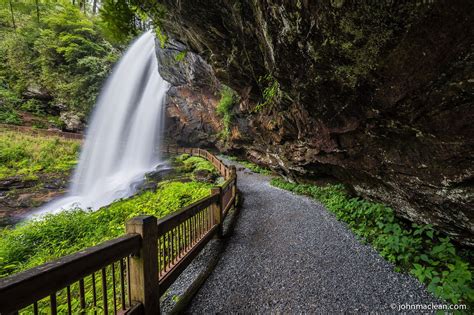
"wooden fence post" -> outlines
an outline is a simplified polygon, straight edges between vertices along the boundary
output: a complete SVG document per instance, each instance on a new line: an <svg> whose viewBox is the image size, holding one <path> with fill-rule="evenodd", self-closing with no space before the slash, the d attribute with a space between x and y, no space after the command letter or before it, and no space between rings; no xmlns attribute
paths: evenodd
<svg viewBox="0 0 474 315"><path fill-rule="evenodd" d="M218 238L222 238L223 233L222 222L222 188L220 187L215 187L211 188L211 194L218 194L218 198L216 202L212 204L212 209L214 216L214 223L218 225L217 236Z"/></svg>
<svg viewBox="0 0 474 315"><path fill-rule="evenodd" d="M126 226L126 232L129 234L140 234L142 238L141 248L139 254L130 258L130 286L131 300L135 302L139 302L143 304L144 308L144 314L159 314L160 310L159 297L160 299L159 289L158 266L158 249L157 238L158 234L157 221L156 217L150 216L138 216L127 221Z"/></svg>
<svg viewBox="0 0 474 315"><path fill-rule="evenodd" d="M236 166L232 165L231 167L230 165L230 177L235 179L232 185L232 196L234 199L234 206L238 205L237 204L237 175Z"/></svg>

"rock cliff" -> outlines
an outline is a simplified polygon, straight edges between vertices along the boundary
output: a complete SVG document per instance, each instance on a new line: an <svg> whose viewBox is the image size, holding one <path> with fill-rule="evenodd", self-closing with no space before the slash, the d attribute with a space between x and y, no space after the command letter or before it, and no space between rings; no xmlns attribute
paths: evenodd
<svg viewBox="0 0 474 315"><path fill-rule="evenodd" d="M180 1L158 0L161 14L155 18L170 39L158 51L162 75L173 84L168 107L169 135L179 142L211 146L242 153L255 162L266 165L293 180L308 181L329 176L350 185L359 194L390 204L399 215L413 221L433 224L463 243L474 245L474 165L473 161L474 109L473 49L474 1L380 1L376 2L332 1L247 0L225 1L184 0ZM222 121L215 111L222 83L236 90L241 100L233 109L232 131L227 139L222 137Z"/></svg>

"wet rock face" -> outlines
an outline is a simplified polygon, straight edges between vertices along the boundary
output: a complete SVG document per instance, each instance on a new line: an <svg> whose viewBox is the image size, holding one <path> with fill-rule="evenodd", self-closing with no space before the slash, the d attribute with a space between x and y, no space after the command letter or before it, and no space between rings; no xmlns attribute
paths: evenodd
<svg viewBox="0 0 474 315"><path fill-rule="evenodd" d="M219 100L212 91L206 90L197 91L185 86L171 87L168 93L168 101L166 107L167 114L166 129L167 134L166 137L184 146L207 147L213 147L219 140L218 132L222 128L220 120L215 113L215 109Z"/></svg>
<svg viewBox="0 0 474 315"><path fill-rule="evenodd" d="M19 176L14 176L0 180L0 227L16 224L25 218L34 209L64 194L66 191L70 174L68 171L61 173L42 173L30 178Z"/></svg>
<svg viewBox="0 0 474 315"><path fill-rule="evenodd" d="M156 39L156 53L159 64L159 71L162 77L171 84L168 94L166 109L167 116L166 120L166 137L182 145L211 147L218 142L218 133L222 125L215 112L219 99L219 91L220 85L210 65L201 57L197 54L189 51L185 45L175 40L168 41L165 47Z"/></svg>
<svg viewBox="0 0 474 315"><path fill-rule="evenodd" d="M170 124L170 133L177 137L196 138L197 144L223 146L215 135L223 128L215 112L217 101L216 88L208 88L215 77L237 91L242 98L233 121L233 137L225 144L227 149L247 152L249 158L271 167L292 179L309 181L323 177L331 177L351 185L357 193L391 204L400 215L414 221L433 224L466 244L474 245L474 172L473 47L474 2L468 0L451 2L435 1L431 4L397 2L377 5L352 5L352 1L280 1L266 0L248 1L158 0L166 9L166 17L160 21L170 36L180 41L179 50L187 49L186 58L199 54L212 68L212 76L206 76L206 71L179 70L176 88L171 91L168 112L176 124ZM199 61L197 69L208 69ZM177 45L171 43L169 49L176 50Z"/></svg>

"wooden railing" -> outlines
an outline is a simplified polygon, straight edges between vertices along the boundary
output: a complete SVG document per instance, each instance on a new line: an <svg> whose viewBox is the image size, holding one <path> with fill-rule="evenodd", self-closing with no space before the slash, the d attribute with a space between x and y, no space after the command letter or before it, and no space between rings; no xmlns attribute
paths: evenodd
<svg viewBox="0 0 474 315"><path fill-rule="evenodd" d="M59 137L67 139L79 140L83 140L84 136L83 134L70 132L66 132L58 130L41 129L25 126L21 126L5 124L0 124L0 130L15 131L29 134L35 136Z"/></svg>
<svg viewBox="0 0 474 315"><path fill-rule="evenodd" d="M92 313L115 314L158 314L160 310L159 299L208 242L215 236L222 237L222 222L229 210L236 205L237 179L235 167L228 167L208 151L201 149L178 148L167 146L165 152L171 154L186 153L207 158L225 179L223 186L212 188L211 195L159 220L152 216L138 216L126 222L126 235L26 271L0 279L0 314L88 314Z"/></svg>

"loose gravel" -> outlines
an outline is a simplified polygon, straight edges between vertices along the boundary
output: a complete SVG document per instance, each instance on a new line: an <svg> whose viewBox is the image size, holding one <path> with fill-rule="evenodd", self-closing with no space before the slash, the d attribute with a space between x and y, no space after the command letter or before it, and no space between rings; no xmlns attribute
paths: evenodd
<svg viewBox="0 0 474 315"><path fill-rule="evenodd" d="M394 313L398 305L439 303L418 281L409 275L395 272L393 265L383 259L371 246L363 244L348 228L345 224L340 222L317 201L270 186L268 177L252 173L248 170L240 168L238 172L238 186L244 196L243 206L234 230L216 267L189 305L187 312L199 314L220 313L294 313L373 312Z"/></svg>

